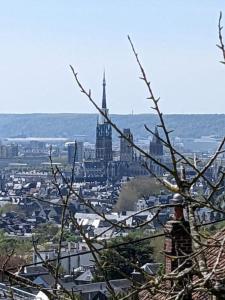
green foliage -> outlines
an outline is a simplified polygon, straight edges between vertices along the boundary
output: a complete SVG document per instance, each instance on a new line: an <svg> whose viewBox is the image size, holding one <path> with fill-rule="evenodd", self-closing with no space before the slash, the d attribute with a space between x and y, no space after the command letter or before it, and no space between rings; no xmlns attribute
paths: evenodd
<svg viewBox="0 0 225 300"><path fill-rule="evenodd" d="M0 251L1 255L8 255L13 249L14 251L14 253L18 255L23 255L31 250L32 246L32 243L30 239L18 238L14 237L10 237L6 236L3 230L0 230Z"/></svg>
<svg viewBox="0 0 225 300"><path fill-rule="evenodd" d="M22 217L26 216L25 215L24 211L22 209L19 205L15 204L8 203L4 205L5 206L0 207L0 214L4 214L10 212L15 212Z"/></svg>
<svg viewBox="0 0 225 300"><path fill-rule="evenodd" d="M52 223L46 223L38 226L34 231L35 237L39 239L38 240L39 244L43 244L48 242L51 241L55 243L58 243L60 236L60 228L56 225ZM69 230L65 229L64 232L62 241L73 242L77 242L82 240L83 239L79 236L74 235L76 234L70 232Z"/></svg>
<svg viewBox="0 0 225 300"><path fill-rule="evenodd" d="M164 264L165 262L165 255L163 251L164 247L165 238L166 237L162 236L160 237L159 237L151 239L151 245L153 249L153 258L157 263L161 263ZM158 231L157 234L163 233L163 231Z"/></svg>
<svg viewBox="0 0 225 300"><path fill-rule="evenodd" d="M63 238L65 241L70 242L80 242L82 241L82 237L78 236L75 235L75 234L68 231L65 231Z"/></svg>
<svg viewBox="0 0 225 300"><path fill-rule="evenodd" d="M202 229L202 232L209 237L213 235L222 229L225 228L225 221L221 221L221 222L209 225L204 227L204 229Z"/></svg>
<svg viewBox="0 0 225 300"><path fill-rule="evenodd" d="M130 275L134 270L133 264L140 267L146 263L153 261L152 256L153 250L151 246L149 240L138 242L134 241L145 236L143 233L137 232L135 233L131 233L125 237L119 237L109 241L108 245L114 247L118 245L118 247L112 249L108 249L101 251L100 256L100 265L104 268L105 274L103 274L97 265L96 280L98 281L105 280L104 277L106 275L109 280L114 279L123 278ZM128 243L128 244L120 246L121 243Z"/></svg>
<svg viewBox="0 0 225 300"><path fill-rule="evenodd" d="M51 241L53 241L57 239L57 235L59 232L59 227L54 224L50 223L45 223L40 225L35 229L33 233L34 233L36 238L38 238L39 245L40 244L45 243Z"/></svg>

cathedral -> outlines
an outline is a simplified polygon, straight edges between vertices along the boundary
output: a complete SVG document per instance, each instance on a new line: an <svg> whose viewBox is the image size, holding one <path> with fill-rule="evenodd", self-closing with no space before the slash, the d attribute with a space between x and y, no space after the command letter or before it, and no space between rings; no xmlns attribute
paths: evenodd
<svg viewBox="0 0 225 300"><path fill-rule="evenodd" d="M87 181L91 181L104 182L108 180L112 182L115 182L119 180L124 176L126 177L143 176L149 175L149 173L144 166L144 158L139 154L135 152L132 145L133 139L133 135L129 128L123 129L123 135L125 136L120 138L120 153L119 160L117 159L113 160L112 141L112 127L109 120L109 114L106 101L106 87L105 72L103 78L103 86L101 110L103 113L98 118L96 128L95 160L88 161L84 161L83 166L83 177ZM150 143L150 154L160 161L162 160L163 154L163 145L160 139L157 126L155 130L155 135ZM157 175L161 175L162 171L160 167L152 162L150 162L150 169ZM127 137L131 142L131 143L126 139Z"/></svg>

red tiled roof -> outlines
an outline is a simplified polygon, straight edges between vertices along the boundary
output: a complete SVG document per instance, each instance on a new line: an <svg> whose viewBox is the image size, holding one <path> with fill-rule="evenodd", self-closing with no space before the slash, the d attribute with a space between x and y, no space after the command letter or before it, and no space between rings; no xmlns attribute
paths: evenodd
<svg viewBox="0 0 225 300"><path fill-rule="evenodd" d="M218 263L215 271L212 277L211 276L212 279L221 280L221 278L225 279L225 245L224 241L225 237L225 228L224 228L212 237L208 238L208 243L209 247L205 247L204 253L209 271L212 271L218 259ZM139 293L139 299L142 300L166 300L169 298L163 293L159 293L154 296L153 296L147 291L143 291ZM193 295L193 300L195 299L200 300L207 300L211 299L209 293L205 292L194 292ZM224 242L222 252L220 253L221 246L220 245ZM162 290L166 291L166 290L165 286Z"/></svg>

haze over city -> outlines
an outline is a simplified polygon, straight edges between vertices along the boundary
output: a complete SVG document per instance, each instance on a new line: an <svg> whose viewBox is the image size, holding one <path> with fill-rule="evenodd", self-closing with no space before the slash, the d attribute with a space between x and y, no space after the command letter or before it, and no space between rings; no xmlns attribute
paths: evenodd
<svg viewBox="0 0 225 300"><path fill-rule="evenodd" d="M0 120L0 299L31 300L225 300L225 292L225 75L225 1L137 0L65 0L0 0L0 85L1 97Z"/></svg>
<svg viewBox="0 0 225 300"><path fill-rule="evenodd" d="M0 26L1 48L0 64L1 100L1 113L36 113L41 112L56 113L60 112L89 113L97 112L80 93L74 81L68 64L73 65L87 88L91 88L96 101L100 104L101 100L103 70L106 69L107 95L107 100L110 113L124 114L135 113L148 113L150 105L146 99L146 91L144 85L138 78L140 74L130 48L126 34L130 34L142 61L151 79L154 90L157 96L161 96L161 105L163 113L225 113L225 91L223 66L218 63L221 55L216 45L218 41L217 23L220 10L225 10L225 1L126 1L96 1L22 1L2 1L0 5Z"/></svg>

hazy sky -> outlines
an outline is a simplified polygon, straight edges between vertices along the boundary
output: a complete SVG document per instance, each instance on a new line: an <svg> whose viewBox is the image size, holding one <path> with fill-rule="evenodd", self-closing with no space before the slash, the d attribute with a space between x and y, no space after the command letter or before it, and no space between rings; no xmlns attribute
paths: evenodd
<svg viewBox="0 0 225 300"><path fill-rule="evenodd" d="M72 112L96 112L93 108L80 93L73 80L69 65L73 65L86 87L92 89L92 93L98 103L101 102L103 68L106 68L107 90L107 101L111 113L145 113L150 112L150 103L144 98L147 96L145 86L138 78L139 72L127 40L127 34L130 34L151 81L155 94L161 97L161 105L164 113L225 113L225 66L219 63L221 55L216 46L218 41L217 24L220 9L224 12L224 28L225 26L225 1L209 0L176 1L170 0L107 0L51 0L1 0L0 5L0 86L1 104L0 113Z"/></svg>

